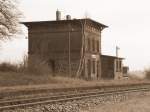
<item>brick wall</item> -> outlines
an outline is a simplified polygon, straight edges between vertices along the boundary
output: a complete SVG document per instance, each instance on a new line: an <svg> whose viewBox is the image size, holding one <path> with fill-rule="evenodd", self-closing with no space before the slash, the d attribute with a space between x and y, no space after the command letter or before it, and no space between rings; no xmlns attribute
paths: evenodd
<svg viewBox="0 0 150 112"><path fill-rule="evenodd" d="M56 73L63 73L67 74L69 65L68 63L69 53L69 32L70 34L70 58L71 64L70 62L72 74L73 75L76 73L78 66L80 58L81 42L81 32L80 27L73 24L71 24L72 31L71 29L70 31L69 25L65 24L58 24L60 25L54 24L56 25L52 24L53 25L41 24L43 25L39 25L29 26L29 56L34 55L39 55L43 58L44 56L45 60L46 60L50 62L52 61L54 62L55 70Z"/></svg>
<svg viewBox="0 0 150 112"><path fill-rule="evenodd" d="M29 57L34 56L32 55L37 56L37 55L44 59L49 63L51 63L54 67L55 74L56 73L61 73L65 74L69 73L69 54L70 56L70 60L71 76L76 76L76 74L79 69L80 64L82 69L79 75L88 79L96 79L101 77L101 56L100 58L101 52L101 32L104 26L102 26L98 23L87 19L88 20L82 19L84 20L71 20L63 21L41 22L27 24L29 32ZM69 52L69 41L70 43L70 55ZM81 65L81 61L83 64Z"/></svg>

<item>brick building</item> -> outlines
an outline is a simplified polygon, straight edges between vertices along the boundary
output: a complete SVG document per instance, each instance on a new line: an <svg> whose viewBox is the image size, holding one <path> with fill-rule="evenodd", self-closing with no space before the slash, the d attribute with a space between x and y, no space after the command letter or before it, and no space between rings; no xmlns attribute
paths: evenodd
<svg viewBox="0 0 150 112"><path fill-rule="evenodd" d="M58 73L71 75L69 76L74 77L82 77L86 79L99 79L107 77L110 78L114 78L116 74L111 74L111 72L107 72L105 71L110 71L113 70L108 68L110 67L105 64L111 64L114 71L115 66L114 62L115 63L114 59L116 59L116 58L109 56L102 56L101 49L101 33L103 29L107 27L106 25L102 24L91 19L85 18L87 19L73 19L68 15L66 19L67 20L61 20L60 13L58 10L56 13L56 21L46 21L30 22L26 22L22 23L24 24L28 27L29 45L29 62L30 62L32 58L30 57L38 57L44 59L48 64L53 74L58 74ZM111 63L112 59L114 61ZM122 58L118 58L119 60ZM110 62L108 61L111 60Z"/></svg>
<svg viewBox="0 0 150 112"><path fill-rule="evenodd" d="M101 77L104 79L119 79L123 78L123 63L122 62L123 58L120 58L115 56L101 55L101 64L102 68L101 66L102 72L101 74L103 75Z"/></svg>

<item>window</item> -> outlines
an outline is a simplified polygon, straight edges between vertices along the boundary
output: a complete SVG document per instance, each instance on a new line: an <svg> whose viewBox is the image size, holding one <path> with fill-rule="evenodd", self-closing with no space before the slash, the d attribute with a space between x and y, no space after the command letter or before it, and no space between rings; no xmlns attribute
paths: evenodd
<svg viewBox="0 0 150 112"><path fill-rule="evenodd" d="M88 69L88 78L91 78L91 60L88 60L88 65L87 63Z"/></svg>
<svg viewBox="0 0 150 112"><path fill-rule="evenodd" d="M97 78L99 78L99 68L100 70L99 65L99 61L97 61Z"/></svg>
<svg viewBox="0 0 150 112"><path fill-rule="evenodd" d="M92 44L92 39L90 39L90 51L92 51L92 46L93 42Z"/></svg>
<svg viewBox="0 0 150 112"><path fill-rule="evenodd" d="M99 52L99 48L100 50L99 45L99 41L97 39L96 43L97 41L97 52Z"/></svg>
<svg viewBox="0 0 150 112"><path fill-rule="evenodd" d="M90 45L90 39L88 37L87 47L88 45L87 49L89 52L91 48Z"/></svg>
<svg viewBox="0 0 150 112"><path fill-rule="evenodd" d="M122 61L117 59L116 62L116 72L121 72L122 68Z"/></svg>
<svg viewBox="0 0 150 112"><path fill-rule="evenodd" d="M95 74L95 61L93 61L93 74Z"/></svg>
<svg viewBox="0 0 150 112"><path fill-rule="evenodd" d="M93 38L92 43L92 51L95 51L95 40Z"/></svg>
<svg viewBox="0 0 150 112"><path fill-rule="evenodd" d="M122 65L121 61L119 61L119 71L121 71Z"/></svg>
<svg viewBox="0 0 150 112"><path fill-rule="evenodd" d="M116 72L118 72L118 60L116 60Z"/></svg>

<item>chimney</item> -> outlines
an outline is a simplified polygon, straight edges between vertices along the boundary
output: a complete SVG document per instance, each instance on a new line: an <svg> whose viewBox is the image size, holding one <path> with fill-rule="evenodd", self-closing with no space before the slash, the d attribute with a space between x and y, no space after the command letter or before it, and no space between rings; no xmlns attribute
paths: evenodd
<svg viewBox="0 0 150 112"><path fill-rule="evenodd" d="M61 13L58 9L56 12L56 21L62 20L61 19Z"/></svg>
<svg viewBox="0 0 150 112"><path fill-rule="evenodd" d="M71 20L71 16L70 15L66 15L66 20Z"/></svg>

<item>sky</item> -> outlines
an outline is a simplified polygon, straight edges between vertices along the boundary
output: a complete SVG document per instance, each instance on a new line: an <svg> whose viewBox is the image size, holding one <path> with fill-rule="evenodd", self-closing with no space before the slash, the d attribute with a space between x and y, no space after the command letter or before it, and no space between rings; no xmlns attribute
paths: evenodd
<svg viewBox="0 0 150 112"><path fill-rule="evenodd" d="M106 25L110 27L103 30L102 35L102 53L108 55L115 55L115 46L119 46L120 50L119 51L119 56L124 57L124 65L128 65L130 68L130 70L142 70L146 68L150 67L150 54L149 50L150 46L150 6L149 8L150 0L19 0L20 4L19 7L23 14L23 18L22 21L38 21L51 20L55 20L55 13L58 8L62 13L62 18L65 18L65 15L69 14L73 18L81 18L88 17ZM20 60L23 55L27 53L27 40L24 36L20 36L20 39L18 38L11 42L6 42L8 43L3 44L0 57L0 61L13 61Z"/></svg>

